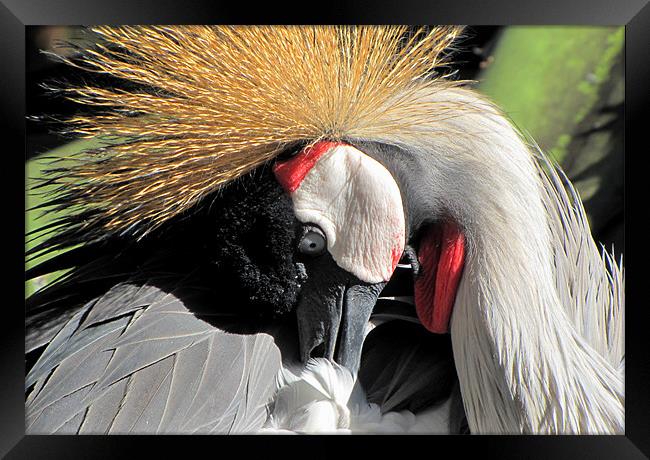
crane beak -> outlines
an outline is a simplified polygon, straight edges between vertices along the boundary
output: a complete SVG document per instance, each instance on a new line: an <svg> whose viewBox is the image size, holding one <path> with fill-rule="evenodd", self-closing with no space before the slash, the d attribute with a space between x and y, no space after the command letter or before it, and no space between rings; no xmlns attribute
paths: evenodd
<svg viewBox="0 0 650 460"><path fill-rule="evenodd" d="M362 282L339 268L332 277L324 283L323 280L309 280L302 292L296 311L299 335L301 358L303 362L314 357L322 357L335 361L351 370L354 374L358 371L367 324L378 297L386 283L371 284Z"/></svg>
<svg viewBox="0 0 650 460"><path fill-rule="evenodd" d="M355 374L359 368L363 345L366 334L368 322L374 307L381 292L386 283L378 284L359 284L349 287L345 292L343 304L343 311L335 357L335 361L351 370Z"/></svg>

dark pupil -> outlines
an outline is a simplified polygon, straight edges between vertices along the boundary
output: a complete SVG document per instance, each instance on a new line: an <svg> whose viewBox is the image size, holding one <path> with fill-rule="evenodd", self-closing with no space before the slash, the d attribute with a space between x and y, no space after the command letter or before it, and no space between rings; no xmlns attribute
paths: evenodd
<svg viewBox="0 0 650 460"><path fill-rule="evenodd" d="M326 242L324 236L318 232L314 231L308 231L303 238L299 246L299 251L305 254L312 255L319 255L325 250L326 246Z"/></svg>

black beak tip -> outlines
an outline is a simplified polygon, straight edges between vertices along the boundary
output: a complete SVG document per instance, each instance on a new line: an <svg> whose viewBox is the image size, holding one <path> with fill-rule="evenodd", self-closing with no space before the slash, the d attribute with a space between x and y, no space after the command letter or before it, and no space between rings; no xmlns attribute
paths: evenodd
<svg viewBox="0 0 650 460"><path fill-rule="evenodd" d="M297 312L298 318L301 356L304 363L310 358L324 358L332 360L356 374L359 368L367 324L378 297L385 283L371 285L359 283L347 287L343 286L330 290L330 296L311 297L311 303L299 305Z"/></svg>

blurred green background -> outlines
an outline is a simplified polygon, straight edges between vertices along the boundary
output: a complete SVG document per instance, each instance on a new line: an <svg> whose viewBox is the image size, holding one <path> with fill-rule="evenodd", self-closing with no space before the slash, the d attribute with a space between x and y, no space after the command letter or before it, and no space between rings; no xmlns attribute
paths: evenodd
<svg viewBox="0 0 650 460"><path fill-rule="evenodd" d="M624 92L624 27L540 26L491 27L470 27L455 57L460 78L476 80L476 87L499 105L522 131L530 135L542 148L560 162L580 193L587 210L595 239L609 248L614 244L617 254L622 254L624 249L623 225L624 127L623 114ZM39 27L28 27L27 40L27 109L30 116L53 115L60 118L70 115L81 108L62 99L49 96L39 85L50 80L73 80L80 78L70 68L54 62L38 50L52 50L60 40L79 39L83 36L78 27ZM68 140L53 134L60 125L29 119L27 126L26 185L28 190L42 174L47 164L46 157L64 159L70 154L97 144L96 140ZM54 214L27 210L26 215L26 233L54 219ZM26 282L26 296L52 281L57 273ZM27 193L26 210L42 202L39 196ZM26 242L26 247L31 248L41 240L37 238ZM36 259L25 263L28 269L40 260Z"/></svg>
<svg viewBox="0 0 650 460"><path fill-rule="evenodd" d="M617 254L622 254L624 249L623 187L624 167L624 27L541 27L508 27L502 30L490 58L491 62L479 76L479 89L496 101L520 128L532 136L544 151L551 154L561 165L578 190L586 208L595 239L610 249L613 244Z"/></svg>

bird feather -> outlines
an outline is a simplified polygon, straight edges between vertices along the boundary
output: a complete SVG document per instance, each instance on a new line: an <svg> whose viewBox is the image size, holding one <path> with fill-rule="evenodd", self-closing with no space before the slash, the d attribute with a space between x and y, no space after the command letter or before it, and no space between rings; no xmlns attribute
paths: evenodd
<svg viewBox="0 0 650 460"><path fill-rule="evenodd" d="M28 431L43 433L61 430L66 432L111 433L245 432L260 429L266 417L266 405L273 389L274 379L280 365L280 357L271 337L262 333L246 335L229 334L195 317L177 296L154 287L133 285L125 291L144 294L150 305L143 305L142 296L129 295L130 302L124 302L106 312L94 314L88 324L78 326L82 319L92 316L86 311L80 312L64 327L52 349L47 348L28 377L40 391L29 396L27 403ZM125 287L115 288L116 295L124 300ZM91 309L103 303L91 301L86 308ZM223 373L224 362L231 372Z"/></svg>

